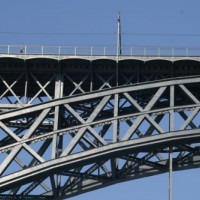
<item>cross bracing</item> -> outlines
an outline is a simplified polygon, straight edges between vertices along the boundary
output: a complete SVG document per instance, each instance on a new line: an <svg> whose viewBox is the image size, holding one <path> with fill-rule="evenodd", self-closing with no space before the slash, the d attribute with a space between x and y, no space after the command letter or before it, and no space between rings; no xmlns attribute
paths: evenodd
<svg viewBox="0 0 200 200"><path fill-rule="evenodd" d="M173 62L161 60L147 61L126 60L117 62L110 60L98 60L90 61L72 59L59 61L46 59L26 60L5 58L0 61L0 82L1 86L0 93L2 97L0 103L1 108L0 121L1 134L0 141L0 185L1 199L63 199L120 182L136 179L163 173L169 171L169 147L173 152L173 171L199 167L200 162L199 129L200 125L199 120L200 99L199 90L200 77L198 71L199 61L183 60Z"/></svg>

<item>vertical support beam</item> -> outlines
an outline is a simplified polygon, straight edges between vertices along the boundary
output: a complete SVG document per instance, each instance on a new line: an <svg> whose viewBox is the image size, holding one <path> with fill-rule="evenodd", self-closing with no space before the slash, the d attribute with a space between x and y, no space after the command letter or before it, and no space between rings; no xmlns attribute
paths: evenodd
<svg viewBox="0 0 200 200"><path fill-rule="evenodd" d="M117 143L119 140L119 121L117 120L116 119L113 123L113 143ZM118 166L118 160L116 157L115 159L111 159L111 160L112 176L114 180L117 176ZM114 104L114 117L117 117L118 116L119 104L119 94L115 94L114 99L115 103Z"/></svg>
<svg viewBox="0 0 200 200"><path fill-rule="evenodd" d="M170 85L170 107L174 107L174 102L175 92L175 88L173 84L171 87ZM174 110L170 110L170 120L169 129L170 133L172 131L174 131Z"/></svg>
<svg viewBox="0 0 200 200"><path fill-rule="evenodd" d="M94 91L93 90L94 77L94 73L93 64L91 60L90 63L90 72L91 76L90 83L90 92Z"/></svg>
<svg viewBox="0 0 200 200"><path fill-rule="evenodd" d="M57 156L57 144L58 143L57 139L58 141L57 136L58 138L57 134L55 134L53 135L52 146L52 159L55 159ZM57 106L55 107L54 120L54 131L58 130L59 116L59 106Z"/></svg>
<svg viewBox="0 0 200 200"><path fill-rule="evenodd" d="M173 168L173 147L169 147L169 200L172 200L173 194L172 192L173 188L173 179L172 175L174 174L172 174ZM170 132L174 131L174 110L170 110L169 123L169 130ZM174 86L173 84L171 87L170 85L170 107L174 107L174 99L175 95Z"/></svg>
<svg viewBox="0 0 200 200"><path fill-rule="evenodd" d="M119 61L117 59L116 66L116 86L119 86Z"/></svg>
<svg viewBox="0 0 200 200"><path fill-rule="evenodd" d="M119 132L119 127L118 120L115 120L113 124L114 128L113 137L113 143L118 142ZM118 117L119 100L119 94L115 94L114 99L115 99L114 110L114 117Z"/></svg>
<svg viewBox="0 0 200 200"><path fill-rule="evenodd" d="M63 75L62 68L59 63L60 73L60 98L64 97L63 96L64 85L63 78L64 76Z"/></svg>
<svg viewBox="0 0 200 200"><path fill-rule="evenodd" d="M57 73L56 78L55 85L55 89L54 98L57 99L62 97L63 95L63 78L61 70L61 67L59 63L58 64L59 72ZM58 146L58 139L56 134L54 134L52 144L52 159L55 159L57 155L57 149L61 154L62 149L59 149L62 148L62 140L60 137L59 143L59 148ZM55 107L54 120L54 131L58 130L59 126L60 116L60 107L58 106ZM61 137L63 136L59 136Z"/></svg>
<svg viewBox="0 0 200 200"><path fill-rule="evenodd" d="M172 175L173 165L172 164L173 160L172 156L173 158L172 151L173 151L171 146L169 149L169 200L172 200L172 195L173 197L172 193L173 195L172 190L173 189L172 184L173 184L172 179L173 178Z"/></svg>
<svg viewBox="0 0 200 200"><path fill-rule="evenodd" d="M63 82L63 76L62 69L60 63L58 64L59 66L59 70L60 72L58 77L59 83L59 88L60 92L59 94L59 98L62 98L63 96L64 83ZM57 150L58 148L58 153L57 151L58 156L60 156L62 152L63 142L63 135L60 135L59 138L58 145ZM58 123L57 127L59 128L61 121L60 123L61 117L61 111L59 106L58 109ZM59 189L61 186L61 176L59 175L57 175L57 188ZM58 196L60 192L59 191L61 190L58 190Z"/></svg>
<svg viewBox="0 0 200 200"><path fill-rule="evenodd" d="M54 99L60 98L60 94L61 90L60 85L61 87L61 72L60 69L56 76L55 86ZM55 159L57 155L57 134L55 134L53 135L52 148L52 159ZM57 106L55 107L54 120L54 131L58 130L59 116L59 106ZM58 67L60 68L60 66L58 63Z"/></svg>
<svg viewBox="0 0 200 200"><path fill-rule="evenodd" d="M58 139L58 135L56 134L53 135L52 146L52 159L54 159L58 157L62 152L62 150L63 136L59 136L59 141ZM63 95L63 81L61 69L60 63L59 65L58 63L59 71L56 76L55 87L55 91L54 98L57 99L62 97ZM58 130L60 125L60 107L58 106L55 107L54 120L54 131ZM61 179L60 175L57 175L57 181L56 179L57 187L57 195L59 195L59 190L61 183Z"/></svg>
<svg viewBox="0 0 200 200"><path fill-rule="evenodd" d="M26 61L24 61L25 71L26 69L25 78L25 82L24 97L24 104L27 104L28 102L28 79L29 81L28 73L28 69Z"/></svg>
<svg viewBox="0 0 200 200"><path fill-rule="evenodd" d="M53 195L54 198L57 197L57 193L56 189L55 180L53 175L51 175L50 178L51 183L52 187Z"/></svg>

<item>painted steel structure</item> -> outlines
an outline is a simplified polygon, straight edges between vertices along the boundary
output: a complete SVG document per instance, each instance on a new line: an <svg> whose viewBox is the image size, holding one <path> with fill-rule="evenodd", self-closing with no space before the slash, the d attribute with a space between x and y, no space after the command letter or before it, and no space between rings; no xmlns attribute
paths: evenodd
<svg viewBox="0 0 200 200"><path fill-rule="evenodd" d="M174 171L200 167L200 124L199 120L200 98L200 56L147 56L79 55L47 55L26 54L22 52L14 54L0 54L0 194L0 199L62 199L121 182L169 172L169 151Z"/></svg>

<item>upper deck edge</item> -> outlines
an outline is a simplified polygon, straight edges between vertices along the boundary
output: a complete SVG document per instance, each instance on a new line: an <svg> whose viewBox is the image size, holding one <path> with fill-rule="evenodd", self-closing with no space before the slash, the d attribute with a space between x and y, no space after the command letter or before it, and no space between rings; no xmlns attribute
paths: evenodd
<svg viewBox="0 0 200 200"><path fill-rule="evenodd" d="M112 60L118 62L116 61L131 60L137 60L145 62L147 61L156 60L163 60L172 62L182 60L189 60L200 61L200 56L153 56L155 55L149 56L145 56L123 55L119 56L111 55L66 55L46 54L45 55L39 54L0 54L0 58L10 58L26 60L35 59L50 59L58 61L70 59L78 59L91 61L98 60Z"/></svg>

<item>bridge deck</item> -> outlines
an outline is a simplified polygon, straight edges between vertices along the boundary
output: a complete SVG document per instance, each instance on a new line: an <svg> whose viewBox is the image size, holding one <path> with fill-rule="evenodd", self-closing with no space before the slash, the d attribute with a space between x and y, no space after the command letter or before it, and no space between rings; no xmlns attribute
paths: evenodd
<svg viewBox="0 0 200 200"><path fill-rule="evenodd" d="M168 55L125 55L118 56L114 55L75 55L59 54L61 55L55 54L30 54L16 53L14 54L0 53L0 58L16 58L25 60L34 59L50 59L58 61L60 61L68 59L78 59L90 61L101 60L110 60L118 62L116 61L132 60L136 60L145 62L155 60L160 60L173 62L178 61L185 60L189 60L200 61L200 54L199 56L195 56L175 55L174 56Z"/></svg>
<svg viewBox="0 0 200 200"><path fill-rule="evenodd" d="M119 57L108 55L103 56L85 55L52 55L44 54L46 55L14 53L16 54L0 54L0 95L0 104L10 104L6 96L13 96L16 100L15 104L19 104L36 103L37 98L38 102L45 101L57 98L57 96L55 88L58 87L58 80L60 81L61 93L61 97L104 89L122 85L127 85L142 82L158 80L169 78L196 75L200 75L200 57L190 56L175 56L171 57L165 56L119 56ZM14 84L12 90L8 88ZM18 99L24 96L22 100Z"/></svg>

